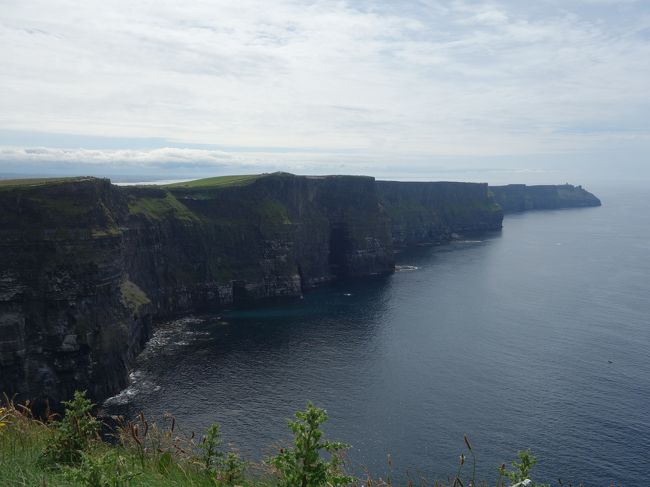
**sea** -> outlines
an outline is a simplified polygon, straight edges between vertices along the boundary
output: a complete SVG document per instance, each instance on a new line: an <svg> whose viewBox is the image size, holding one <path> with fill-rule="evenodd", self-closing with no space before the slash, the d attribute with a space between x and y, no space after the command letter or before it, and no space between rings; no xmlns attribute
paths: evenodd
<svg viewBox="0 0 650 487"><path fill-rule="evenodd" d="M529 212L505 216L502 231L454 241L446 245L415 248L397 255L398 271L389 276L341 282L305 293L304 298L250 310L225 310L216 314L188 316L161 325L137 361L129 387L103 405L105 412L133 417L140 412L158 421L170 412L184 431L200 434L213 422L220 423L225 441L247 458L258 461L272 456L292 439L286 421L309 402L328 411L327 437L350 444L348 467L362 478L368 471L375 477L434 481L455 474L468 437L477 461L477 477L495 484L498 466L515 460L517 452L529 448L538 459L531 477L554 485L647 486L650 467L650 197L644 188L606 187L592 188L602 201L603 207ZM466 478L471 468L470 460L463 466Z"/></svg>

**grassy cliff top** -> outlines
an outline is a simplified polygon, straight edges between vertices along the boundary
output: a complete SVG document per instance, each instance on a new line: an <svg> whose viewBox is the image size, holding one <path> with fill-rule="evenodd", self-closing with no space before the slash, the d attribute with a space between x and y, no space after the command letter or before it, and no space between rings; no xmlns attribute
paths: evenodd
<svg viewBox="0 0 650 487"><path fill-rule="evenodd" d="M241 186L249 184L258 179L266 176L269 174L255 174L251 175L243 175L221 176L194 180L166 185L163 187L170 188L210 188L236 186Z"/></svg>
<svg viewBox="0 0 650 487"><path fill-rule="evenodd" d="M43 186L73 182L93 180L98 179L93 177L62 177L58 178L38 178L16 179L6 179L4 180L0 179L0 191L14 189L22 189Z"/></svg>
<svg viewBox="0 0 650 487"><path fill-rule="evenodd" d="M372 178L369 176L329 175L313 176L301 176L286 172L278 171L279 172L256 174L219 176L163 185L162 187L170 189L204 189L241 186L250 184L257 180L268 178L276 178L280 177L293 178L304 178L321 180L335 178Z"/></svg>

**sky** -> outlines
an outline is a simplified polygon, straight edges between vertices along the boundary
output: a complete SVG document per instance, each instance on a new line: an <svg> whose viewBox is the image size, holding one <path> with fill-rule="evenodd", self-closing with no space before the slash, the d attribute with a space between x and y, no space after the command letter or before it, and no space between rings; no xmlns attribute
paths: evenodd
<svg viewBox="0 0 650 487"><path fill-rule="evenodd" d="M189 178L215 175L286 171L301 174L365 174L385 179L486 181L492 183L581 183L616 180L650 181L650 0L504 0L500 1L290 0L185 1L173 0L0 0L0 177L85 174L137 180Z"/></svg>

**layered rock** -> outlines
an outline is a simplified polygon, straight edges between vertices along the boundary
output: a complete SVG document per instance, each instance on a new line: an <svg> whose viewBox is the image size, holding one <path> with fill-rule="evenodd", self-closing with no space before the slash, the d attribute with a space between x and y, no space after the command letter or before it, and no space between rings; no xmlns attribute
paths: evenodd
<svg viewBox="0 0 650 487"><path fill-rule="evenodd" d="M279 173L252 179L244 184L220 186L182 186L165 188L122 188L130 207L127 271L152 300L158 315L174 314L210 307L240 304L266 298L300 295L303 290L334 279L392 272L394 265L389 220L378 204L373 178L340 176L324 177L303 177Z"/></svg>
<svg viewBox="0 0 650 487"><path fill-rule="evenodd" d="M128 211L124 197L106 180L81 179L32 187L0 188L0 389L8 394L19 393L28 398L43 397L68 398L75 389L88 389L93 397L103 397L126 385L128 366L144 343L150 323L147 298L128 278L124 271L124 234L119 222L126 218Z"/></svg>
<svg viewBox="0 0 650 487"><path fill-rule="evenodd" d="M75 389L87 389L93 398L103 398L126 386L128 368L148 337L151 321L178 314L269 298L300 295L302 290L333 279L391 272L394 266L389 220L378 204L372 177L298 177L285 173L250 179L245 184L196 186L119 188L104 180L90 178L0 187L0 390L30 398L68 398Z"/></svg>
<svg viewBox="0 0 650 487"><path fill-rule="evenodd" d="M504 186L489 186L496 202L502 207L505 212L518 212L532 210L589 207L600 206L601 202L596 196L579 186L574 186L569 184L559 185L545 185L529 186L522 184L513 184Z"/></svg>
<svg viewBox="0 0 650 487"><path fill-rule="evenodd" d="M433 182L411 182L377 181L377 191L381 204L391 219L393 243L397 247L403 247L422 244L435 244L448 241L457 235L467 235L481 232L498 230L502 228L503 213L501 209L488 194L488 185L483 183Z"/></svg>

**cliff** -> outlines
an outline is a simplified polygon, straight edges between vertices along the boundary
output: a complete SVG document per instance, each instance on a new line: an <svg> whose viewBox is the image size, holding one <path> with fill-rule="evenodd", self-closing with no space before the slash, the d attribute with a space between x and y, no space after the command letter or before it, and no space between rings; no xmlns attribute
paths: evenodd
<svg viewBox="0 0 650 487"><path fill-rule="evenodd" d="M521 184L514 184L503 186L490 186L490 190L496 202L503 208L504 212L518 212L531 210L588 207L601 206L600 200L595 196L581 187L567 184L563 185L549 185L529 186Z"/></svg>
<svg viewBox="0 0 650 487"><path fill-rule="evenodd" d="M433 182L411 182L377 181L377 192L381 203L390 218L394 246L401 247L422 244L435 244L451 240L454 235L471 234L502 229L503 211L488 194L488 185L483 183Z"/></svg>
<svg viewBox="0 0 650 487"><path fill-rule="evenodd" d="M334 279L392 272L394 263L388 218L378 205L373 178L344 176L306 177L278 173L225 182L218 178L161 188L121 188L129 204L127 271L152 300L157 314L166 315L208 307L241 304L264 298L300 295L303 290Z"/></svg>
<svg viewBox="0 0 650 487"><path fill-rule="evenodd" d="M147 340L153 323L178 315L235 305L247 305L263 299L299 296L304 290L337 279L388 273L394 271L394 247L444 242L461 234L500 229L503 215L485 184L377 182L372 177L352 176L307 177L278 173L261 175L213 178L166 186L117 187L105 179L85 178L46 180L0 181L0 391L26 398L68 399L75 389L84 389L97 401L126 387L129 367ZM565 204L570 192L587 193L577 188L547 193L523 186L492 188L496 199L504 202L506 208Z"/></svg>
<svg viewBox="0 0 650 487"><path fill-rule="evenodd" d="M299 296L302 290L333 279L393 272L394 263L389 220L377 201L373 177L309 177L275 174L236 180L220 178L167 187L119 188L107 180L87 178L0 185L0 390L25 397L66 398L76 389L87 389L93 398L103 398L125 387L128 368L148 337L151 322L178 314L284 296Z"/></svg>
<svg viewBox="0 0 650 487"><path fill-rule="evenodd" d="M75 389L87 389L95 397L104 397L125 385L129 365L146 339L151 319L147 311L148 300L129 279L125 271L124 222L128 216L127 200L106 180L81 178L33 184L1 185L0 193L0 390L9 394L20 392L26 398L45 397L68 398Z"/></svg>

